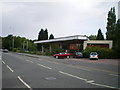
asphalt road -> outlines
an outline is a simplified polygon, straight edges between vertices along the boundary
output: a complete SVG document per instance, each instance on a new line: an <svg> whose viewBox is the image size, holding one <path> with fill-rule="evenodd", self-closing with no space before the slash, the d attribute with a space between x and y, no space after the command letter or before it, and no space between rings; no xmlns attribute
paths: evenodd
<svg viewBox="0 0 120 90"><path fill-rule="evenodd" d="M107 61L106 62L96 61L95 60L91 61L82 59L56 59L52 57L42 56L34 55L22 54L16 53L12 53L8 52L10 53L3 53L2 56L2 88L29 88L27 89L33 90L36 88L113 88L117 89L120 88L118 85L118 80L120 75L118 72L118 63L114 64L115 61L113 59L113 63L106 63Z"/></svg>

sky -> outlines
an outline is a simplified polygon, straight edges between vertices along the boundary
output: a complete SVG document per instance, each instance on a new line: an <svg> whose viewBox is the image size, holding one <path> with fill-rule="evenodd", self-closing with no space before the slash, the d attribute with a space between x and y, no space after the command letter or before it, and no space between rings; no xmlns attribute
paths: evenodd
<svg viewBox="0 0 120 90"><path fill-rule="evenodd" d="M112 8L110 7L115 7L116 11L116 17L118 17L118 1L120 0L43 0L18 0L4 0L6 1L0 3L0 7L3 9L0 8L0 23L2 30L1 35L4 37L10 34L14 34L12 35L17 36L26 37L27 39L31 39L33 40L38 38L38 33L40 32L41 28L44 29L46 29L47 27L49 35L52 34L53 34L55 38L68 36L77 35L87 35L87 36L91 35L95 35L98 33L98 29L101 28L103 34L105 37L106 29L107 17L108 11Z"/></svg>

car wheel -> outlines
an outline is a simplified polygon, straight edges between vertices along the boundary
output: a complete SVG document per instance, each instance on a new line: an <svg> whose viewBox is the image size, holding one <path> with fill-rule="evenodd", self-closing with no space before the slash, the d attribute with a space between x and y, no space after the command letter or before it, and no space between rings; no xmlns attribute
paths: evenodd
<svg viewBox="0 0 120 90"><path fill-rule="evenodd" d="M58 57L60 56L55 56L56 59L60 58Z"/></svg>
<svg viewBox="0 0 120 90"><path fill-rule="evenodd" d="M67 56L67 58L70 58L70 56Z"/></svg>

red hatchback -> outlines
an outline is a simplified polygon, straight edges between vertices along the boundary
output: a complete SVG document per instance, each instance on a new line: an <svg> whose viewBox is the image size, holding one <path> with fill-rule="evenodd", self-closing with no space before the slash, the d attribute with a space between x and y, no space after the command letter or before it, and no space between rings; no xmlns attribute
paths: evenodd
<svg viewBox="0 0 120 90"><path fill-rule="evenodd" d="M61 58L70 58L70 53L62 52L58 54L54 54L53 56L58 59Z"/></svg>

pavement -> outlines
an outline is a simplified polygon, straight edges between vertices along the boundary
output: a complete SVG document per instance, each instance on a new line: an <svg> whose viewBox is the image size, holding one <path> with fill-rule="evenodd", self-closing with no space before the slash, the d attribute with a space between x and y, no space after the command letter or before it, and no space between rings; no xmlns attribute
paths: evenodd
<svg viewBox="0 0 120 90"><path fill-rule="evenodd" d="M94 60L91 60L83 58L77 59L73 58L67 59L56 59L50 56L35 55L29 54L17 53L13 53L9 52L11 53L3 53L2 56L2 72L3 76L2 83L2 87L5 88L29 88L27 89L33 90L37 88L107 88L111 89L112 88L116 89L120 88L118 85L118 80L120 75L118 72L118 60L99 59L98 61Z"/></svg>

